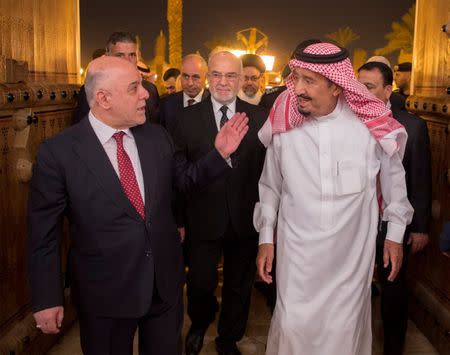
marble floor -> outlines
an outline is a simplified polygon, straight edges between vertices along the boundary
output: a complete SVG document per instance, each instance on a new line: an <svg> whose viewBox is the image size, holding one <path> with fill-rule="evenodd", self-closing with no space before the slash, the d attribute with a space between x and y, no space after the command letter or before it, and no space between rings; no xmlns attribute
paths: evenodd
<svg viewBox="0 0 450 355"><path fill-rule="evenodd" d="M243 355L263 355L270 321L270 312L261 293L256 289L253 290L251 309L249 317L249 321L245 337L237 344ZM408 327L408 331L406 341L405 355L437 355L439 354L414 324L410 321ZM77 322L71 329L50 351L47 355L82 355L79 343L79 328ZM373 301L373 334L374 338L372 355L382 355L381 337L382 335L381 320L379 316L379 297L375 297ZM200 355L210 355L217 354L214 341L216 334L216 325L215 323L209 328L205 338L205 344ZM190 323L185 310L185 318L183 328L183 340L189 328ZM137 342L135 338L135 350L134 354L137 354Z"/></svg>

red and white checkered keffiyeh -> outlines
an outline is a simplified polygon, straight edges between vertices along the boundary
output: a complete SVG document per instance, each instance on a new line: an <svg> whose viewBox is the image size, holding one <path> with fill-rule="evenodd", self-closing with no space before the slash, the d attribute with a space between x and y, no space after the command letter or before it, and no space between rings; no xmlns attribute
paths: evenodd
<svg viewBox="0 0 450 355"><path fill-rule="evenodd" d="M322 75L343 89L344 98L352 110L368 128L373 136L380 144L387 154L391 155L398 151L403 155L407 137L404 127L393 118L391 112L384 103L369 92L365 86L356 79L350 60L347 58L338 62L330 63L312 63L294 59L289 62L290 69L301 68L307 69ZM270 142L273 134L283 133L302 124L307 117L298 112L298 98L295 92L293 79L290 74L286 82L287 90L280 95L275 102L270 112L269 117L259 134L261 140L266 147ZM329 43L317 43L309 46L303 51L306 53L320 55L327 55L340 52L341 48Z"/></svg>

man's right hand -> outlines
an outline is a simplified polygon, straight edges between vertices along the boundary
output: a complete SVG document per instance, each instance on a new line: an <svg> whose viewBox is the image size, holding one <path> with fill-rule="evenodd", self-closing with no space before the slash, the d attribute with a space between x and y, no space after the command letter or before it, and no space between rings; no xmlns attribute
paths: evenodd
<svg viewBox="0 0 450 355"><path fill-rule="evenodd" d="M64 309L61 305L56 307L48 308L35 313L33 315L36 321L36 327L40 329L43 333L48 334L56 334L60 332L60 330L64 316Z"/></svg>
<svg viewBox="0 0 450 355"><path fill-rule="evenodd" d="M258 274L265 283L272 284L272 276L269 274L272 270L272 265L274 257L274 245L269 243L260 244L256 261Z"/></svg>
<svg viewBox="0 0 450 355"><path fill-rule="evenodd" d="M219 131L215 139L215 147L220 154L224 159L228 159L231 154L235 152L249 128L248 125L248 118L245 113L236 113Z"/></svg>

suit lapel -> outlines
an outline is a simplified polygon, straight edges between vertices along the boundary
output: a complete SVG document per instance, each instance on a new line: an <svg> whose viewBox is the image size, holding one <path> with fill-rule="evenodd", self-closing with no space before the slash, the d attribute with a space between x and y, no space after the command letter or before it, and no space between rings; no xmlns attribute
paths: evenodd
<svg viewBox="0 0 450 355"><path fill-rule="evenodd" d="M156 187L157 175L157 169L155 169L158 151L155 147L151 145L152 138L144 135L145 129L146 127L144 125L131 128L136 144L139 155L143 177L145 194L145 205L146 221L149 218L151 209L154 209L157 201L157 191Z"/></svg>
<svg viewBox="0 0 450 355"><path fill-rule="evenodd" d="M141 219L139 215L125 194L121 185L119 178L112 165L103 147L97 137L87 117L79 123L77 131L74 131L74 143L73 148L75 152L86 165L91 172L97 179L98 184L117 206L123 208L130 217L137 219Z"/></svg>
<svg viewBox="0 0 450 355"><path fill-rule="evenodd" d="M205 100L198 104L198 105L202 105L201 109L203 122L202 129L204 129L206 134L206 137L213 137L212 145L218 132L214 113L213 108L212 102L210 97L209 97L205 99Z"/></svg>

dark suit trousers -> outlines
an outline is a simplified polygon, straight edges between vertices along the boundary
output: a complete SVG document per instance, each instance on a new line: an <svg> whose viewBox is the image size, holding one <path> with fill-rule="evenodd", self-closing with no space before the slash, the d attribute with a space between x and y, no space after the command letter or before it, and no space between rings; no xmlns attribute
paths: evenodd
<svg viewBox="0 0 450 355"><path fill-rule="evenodd" d="M244 238L238 238L230 223L224 236L216 240L191 241L189 248L189 269L187 279L188 313L192 322L193 330L206 330L210 323L214 321L218 305L215 295L215 291L218 285L218 278L217 267L223 251L223 280L221 310L218 325L219 340L224 343L229 343L238 341L243 337L247 323L253 283L256 270L255 263L258 245L257 235Z"/></svg>
<svg viewBox="0 0 450 355"><path fill-rule="evenodd" d="M118 319L116 318L103 318L80 312L79 316L80 324L80 337L82 350L84 355L133 355L133 340L137 327L139 330L139 354L146 355L159 355L163 354L172 355L177 355L181 354L181 350L180 341L183 316L182 297L182 290L180 289L179 295L175 304L168 304L161 300L155 286L155 291L153 295L151 308L147 314L141 318ZM120 307L120 303L116 306Z"/></svg>
<svg viewBox="0 0 450 355"><path fill-rule="evenodd" d="M387 281L391 268L384 268L383 263L383 248L384 244L378 241L377 246L376 255L377 271L381 289L381 315L383 324L384 338L384 355L402 355L403 353L408 321L408 300L407 281L406 281L409 247L404 247L404 259L399 273L393 282ZM409 233L404 235L407 239ZM385 222L382 227L385 228Z"/></svg>

